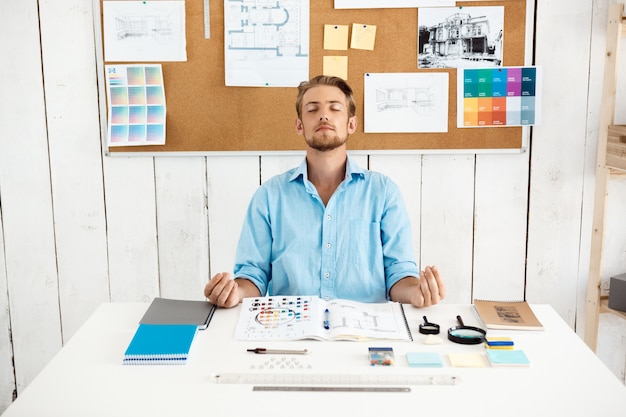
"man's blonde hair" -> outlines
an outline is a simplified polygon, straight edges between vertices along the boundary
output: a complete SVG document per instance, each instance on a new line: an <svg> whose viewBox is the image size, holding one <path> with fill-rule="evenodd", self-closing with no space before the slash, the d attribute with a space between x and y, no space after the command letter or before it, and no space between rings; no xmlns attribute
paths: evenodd
<svg viewBox="0 0 626 417"><path fill-rule="evenodd" d="M301 119L302 113L302 102L304 94L311 88L322 85L331 86L339 88L344 94L347 100L349 117L355 116L356 106L354 101L352 88L348 84L346 81L339 77L319 75L308 81L302 81L298 87L298 93L295 105L298 118Z"/></svg>

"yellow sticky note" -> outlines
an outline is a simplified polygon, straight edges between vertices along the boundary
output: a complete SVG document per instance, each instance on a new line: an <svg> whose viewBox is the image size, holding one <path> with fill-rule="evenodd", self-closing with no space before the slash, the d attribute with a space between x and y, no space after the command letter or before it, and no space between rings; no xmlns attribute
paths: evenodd
<svg viewBox="0 0 626 417"><path fill-rule="evenodd" d="M454 367L486 367L487 365L485 360L484 355L477 353L448 353L448 359L450 360L450 364Z"/></svg>
<svg viewBox="0 0 626 417"><path fill-rule="evenodd" d="M348 71L348 56L323 56L323 75L332 76L336 76L341 78L347 81Z"/></svg>
<svg viewBox="0 0 626 417"><path fill-rule="evenodd" d="M373 50L375 41L376 29L376 25L371 25L354 23L352 29L351 48L356 49Z"/></svg>
<svg viewBox="0 0 626 417"><path fill-rule="evenodd" d="M337 25L325 24L324 27L324 49L329 50L348 50L348 35L349 27L346 25Z"/></svg>

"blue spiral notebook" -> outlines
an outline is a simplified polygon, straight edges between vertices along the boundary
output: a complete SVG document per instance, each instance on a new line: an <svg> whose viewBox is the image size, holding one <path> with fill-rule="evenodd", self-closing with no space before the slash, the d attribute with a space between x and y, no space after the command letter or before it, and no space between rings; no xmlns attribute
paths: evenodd
<svg viewBox="0 0 626 417"><path fill-rule="evenodd" d="M125 352L122 364L129 365L170 365L185 364L193 341L198 328L197 324L140 324Z"/></svg>

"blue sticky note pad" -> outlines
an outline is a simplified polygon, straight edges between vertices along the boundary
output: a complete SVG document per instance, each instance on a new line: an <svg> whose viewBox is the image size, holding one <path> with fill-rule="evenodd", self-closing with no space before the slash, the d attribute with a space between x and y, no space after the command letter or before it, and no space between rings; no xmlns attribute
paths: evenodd
<svg viewBox="0 0 626 417"><path fill-rule="evenodd" d="M523 350L499 350L487 349L487 355L490 362L493 366L529 366L530 364L529 360L525 354Z"/></svg>
<svg viewBox="0 0 626 417"><path fill-rule="evenodd" d="M408 364L411 367L443 367L443 362L439 353L435 352L410 352L406 353Z"/></svg>

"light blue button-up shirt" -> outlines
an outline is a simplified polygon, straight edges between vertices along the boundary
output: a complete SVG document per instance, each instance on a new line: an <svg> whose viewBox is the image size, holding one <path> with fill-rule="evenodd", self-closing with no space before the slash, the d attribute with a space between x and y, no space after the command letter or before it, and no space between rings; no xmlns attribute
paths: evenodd
<svg viewBox="0 0 626 417"><path fill-rule="evenodd" d="M399 189L394 182L382 174L362 169L348 156L345 178L325 206L313 184L308 180L306 160L298 167L276 176L263 183L252 198L244 222L236 254L234 274L235 278L247 278L255 284L263 295L316 295L325 299L343 298L366 302L382 302L389 299L389 290L399 280L407 276L419 276L412 243L410 221Z"/></svg>

